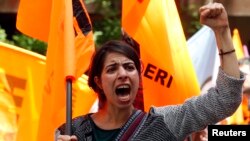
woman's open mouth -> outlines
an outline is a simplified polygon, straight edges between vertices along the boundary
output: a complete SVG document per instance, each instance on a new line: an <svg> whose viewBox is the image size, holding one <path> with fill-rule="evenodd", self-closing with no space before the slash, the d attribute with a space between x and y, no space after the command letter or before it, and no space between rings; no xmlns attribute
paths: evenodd
<svg viewBox="0 0 250 141"><path fill-rule="evenodd" d="M122 85L121 85L117 87L115 91L117 96L118 96L118 99L122 101L128 101L130 98L130 94L131 90L130 85L126 84Z"/></svg>

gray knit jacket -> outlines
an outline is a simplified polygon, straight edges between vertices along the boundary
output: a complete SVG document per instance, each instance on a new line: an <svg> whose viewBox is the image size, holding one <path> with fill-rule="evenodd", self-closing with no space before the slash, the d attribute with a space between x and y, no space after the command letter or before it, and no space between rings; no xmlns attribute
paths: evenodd
<svg viewBox="0 0 250 141"><path fill-rule="evenodd" d="M216 83L216 87L210 88L207 93L194 97L187 99L184 104L178 105L169 105L162 107L152 107L146 117L138 127L129 140L138 141L183 141L190 133L204 129L207 125L214 124L228 117L234 113L237 109L241 102L242 98L242 86L245 79L241 72L241 78L239 79L234 78L227 75L220 69L219 70L218 77ZM73 133L77 136L79 141L88 141L93 140L85 135L91 128L89 122L85 122L83 118L78 118L75 120L73 120ZM80 133L74 133L79 127L81 125ZM61 132L57 132L58 135Z"/></svg>

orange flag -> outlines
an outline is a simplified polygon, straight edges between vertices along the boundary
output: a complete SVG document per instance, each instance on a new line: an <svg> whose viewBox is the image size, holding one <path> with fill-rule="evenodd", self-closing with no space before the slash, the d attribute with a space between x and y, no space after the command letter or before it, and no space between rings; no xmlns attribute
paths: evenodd
<svg viewBox="0 0 250 141"><path fill-rule="evenodd" d="M0 119L6 117L15 113L15 118L11 120L13 128L7 128L5 126L0 126L5 129L10 129L6 135L9 138L16 138L15 141L36 141L38 132L39 120L42 102L42 97L46 63L46 57L41 55L19 47L4 43L0 42L0 96L0 100L8 100L9 104L5 105L5 107L9 107L8 112L10 112L3 115L2 114ZM87 82L88 77L86 75L82 75L73 85L73 102L72 106L73 110L73 117L77 116L83 113L87 113L92 106L96 99L96 96L92 90L88 87ZM2 97L1 88L5 91L5 94L9 94ZM13 98L15 107L11 104L12 99ZM6 79L1 74L3 74L2 70L4 71ZM5 102L0 103L0 115L1 113L1 105ZM9 123L5 122L7 126L7 124Z"/></svg>
<svg viewBox="0 0 250 141"><path fill-rule="evenodd" d="M50 13L51 13L52 4L52 0L20 0L17 14L16 25L17 29L22 30L20 31L34 38L47 42L48 40L50 25L50 19L52 18Z"/></svg>
<svg viewBox="0 0 250 141"><path fill-rule="evenodd" d="M241 103L237 110L234 112L234 114L227 118L227 124L230 125L234 124L238 125L245 124L244 121L244 117L243 113L244 115L243 110L243 103Z"/></svg>
<svg viewBox="0 0 250 141"><path fill-rule="evenodd" d="M54 140L54 133L56 128L65 122L66 114L66 89L65 80L67 76L76 79L82 75L86 71L90 61L90 59L94 51L94 43L91 22L83 2L82 0L52 0L51 3L47 0L43 1L36 1L39 3L44 3L40 5L47 5L48 9L41 9L38 4L32 5L28 2L33 0L22 0L19 9L23 13L18 16L17 27L24 33L36 38L45 40L48 39L48 47L46 65L46 83L44 89L43 101L37 140ZM49 20L49 25L41 26L44 30L44 34L40 36L40 35L28 30L30 29L26 26L33 26L35 23L25 23L24 18L34 12L22 9L31 6L32 10L36 11L34 17L36 17L42 14L47 14L45 20L46 25ZM85 100L82 104L84 106L92 104L95 101L90 98L89 100ZM18 24L21 20L24 23ZM84 110L81 114L87 113ZM39 21L43 23L43 18ZM46 10L50 11L48 14ZM51 17L48 20L47 17ZM74 114L74 108L73 110L73 116Z"/></svg>
<svg viewBox="0 0 250 141"><path fill-rule="evenodd" d="M147 111L151 105L160 106L164 105L181 103L189 97L200 94L199 86L191 60L188 53L186 41L181 24L177 9L174 1L170 0L141 0L133 1L123 0L122 7L122 28L140 44L141 57L144 65L144 70L142 75L144 102L145 110Z"/></svg>
<svg viewBox="0 0 250 141"><path fill-rule="evenodd" d="M16 115L17 131L13 134L8 135L15 135L16 138L15 141L22 141L27 140L34 141L36 140L40 111L42 100L42 94L44 81L45 71L45 56L41 55L19 47L4 43L0 43L0 64L1 68L5 70L6 75L7 83L9 83L10 88L9 93L13 98L15 103L15 107L12 111L16 111Z"/></svg>

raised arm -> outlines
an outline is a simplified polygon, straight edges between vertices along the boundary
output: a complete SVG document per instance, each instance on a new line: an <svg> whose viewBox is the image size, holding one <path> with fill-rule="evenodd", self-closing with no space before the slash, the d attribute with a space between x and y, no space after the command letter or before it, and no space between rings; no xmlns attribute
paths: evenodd
<svg viewBox="0 0 250 141"><path fill-rule="evenodd" d="M225 73L236 78L240 78L240 73L237 59L233 44L232 42L230 29L229 27L228 16L226 11L222 4L218 3L212 3L202 7L199 9L200 15L200 23L208 26L214 31L220 56L221 66L221 67Z"/></svg>

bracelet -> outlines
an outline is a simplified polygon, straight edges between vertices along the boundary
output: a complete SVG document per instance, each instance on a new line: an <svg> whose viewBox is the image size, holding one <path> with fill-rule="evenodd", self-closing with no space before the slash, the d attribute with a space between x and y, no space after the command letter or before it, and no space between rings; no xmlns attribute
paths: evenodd
<svg viewBox="0 0 250 141"><path fill-rule="evenodd" d="M235 49L225 52L221 51L223 50L221 48L220 51L219 55L221 56L235 52Z"/></svg>

